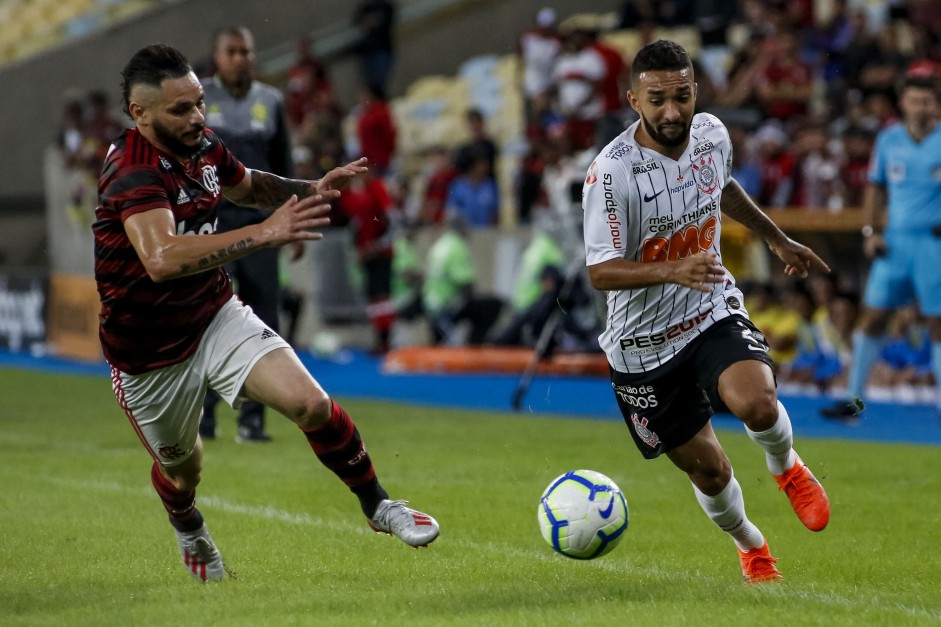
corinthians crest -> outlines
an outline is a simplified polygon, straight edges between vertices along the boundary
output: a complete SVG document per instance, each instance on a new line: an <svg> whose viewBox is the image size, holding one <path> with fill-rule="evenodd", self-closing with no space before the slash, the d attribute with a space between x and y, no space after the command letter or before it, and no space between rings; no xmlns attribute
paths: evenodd
<svg viewBox="0 0 941 627"><path fill-rule="evenodd" d="M658 435L649 429L647 428L648 420L647 418L639 418L638 413L632 413L631 420L634 425L636 433L645 444L652 448L656 448L660 445L661 441Z"/></svg>
<svg viewBox="0 0 941 627"><path fill-rule="evenodd" d="M711 194L716 188L718 184L718 178L711 154L707 153L692 164L698 189L705 194Z"/></svg>

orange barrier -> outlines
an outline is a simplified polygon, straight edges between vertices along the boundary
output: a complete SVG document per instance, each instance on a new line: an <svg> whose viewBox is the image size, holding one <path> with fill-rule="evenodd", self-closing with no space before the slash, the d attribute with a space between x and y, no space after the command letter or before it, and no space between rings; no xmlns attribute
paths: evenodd
<svg viewBox="0 0 941 627"><path fill-rule="evenodd" d="M533 354L533 349L498 347L445 347L423 346L402 348L391 351L383 361L383 371L390 373L480 373L523 374ZM550 356L541 363L537 371L540 374L607 377L609 372L606 357L600 353L570 353Z"/></svg>

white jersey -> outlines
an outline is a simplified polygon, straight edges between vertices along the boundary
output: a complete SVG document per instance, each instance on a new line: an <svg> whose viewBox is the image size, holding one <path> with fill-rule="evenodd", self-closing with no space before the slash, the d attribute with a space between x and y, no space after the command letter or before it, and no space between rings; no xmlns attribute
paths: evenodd
<svg viewBox="0 0 941 627"><path fill-rule="evenodd" d="M615 259L652 263L681 259L701 251L712 251L721 258L719 246L721 227L720 199L722 190L731 179L732 153L729 136L720 119L703 112L692 117L690 144L677 162L635 142L639 120L605 147L590 166L583 190L584 229L587 266ZM607 292L607 326L598 339L613 369L628 373L646 372L666 363L686 345L714 323L735 313L747 317L742 294L727 271L725 280L706 293L672 283Z"/></svg>

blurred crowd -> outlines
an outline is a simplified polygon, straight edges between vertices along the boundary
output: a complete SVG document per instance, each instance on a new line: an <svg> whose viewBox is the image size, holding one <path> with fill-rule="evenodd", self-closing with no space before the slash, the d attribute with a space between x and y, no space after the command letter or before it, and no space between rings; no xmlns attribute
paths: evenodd
<svg viewBox="0 0 941 627"><path fill-rule="evenodd" d="M860 206L874 134L897 120L896 83L905 74L937 77L941 88L941 3L935 0L626 0L617 14L560 16L549 6L540 10L515 41L522 124L519 138L493 138L486 113L470 106L465 115L466 140L455 146L445 141L424 151L418 166L401 155L395 118L387 91L395 60L395 2L365 0L357 7L353 24L362 35L348 52L361 58L361 85L356 103L341 103L334 89L329 64L317 58L308 39L297 40L294 62L285 75L270 81L283 89L297 178L314 178L357 155L367 156L372 171L337 201L332 221L351 229L358 259L364 263L379 256L393 259L390 288L398 320L426 320L431 342L534 345L562 293L577 313L558 329L558 343L573 350L596 350L597 308L578 275L566 266L579 255L578 224L582 180L594 153L637 118L626 103L632 57L626 41L637 48L663 36L689 41L698 83L698 109L715 113L728 125L735 153L735 177L763 208L801 207L833 211ZM821 387L841 386L858 304L858 285L848 277L819 283L747 286L751 313L775 349L782 381ZM477 291L475 266L466 237L471 228L509 224L506 215L532 231L517 267L516 287L509 303ZM125 124L112 118L106 95L97 91L65 105L59 140L68 164L94 178L111 136ZM888 384L922 385L929 375L923 366L924 332L917 312L904 311L896 322L897 345L885 355L879 376ZM441 232L424 255L416 248L416 231L431 228ZM94 201L76 194L76 207ZM497 167L504 159L513 159L512 169ZM511 182L500 178L512 170Z"/></svg>

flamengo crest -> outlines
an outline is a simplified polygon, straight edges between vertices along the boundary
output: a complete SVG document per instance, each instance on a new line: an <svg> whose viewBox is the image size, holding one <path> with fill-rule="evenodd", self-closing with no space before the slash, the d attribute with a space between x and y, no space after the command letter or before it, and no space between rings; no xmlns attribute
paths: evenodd
<svg viewBox="0 0 941 627"><path fill-rule="evenodd" d="M206 165L202 167L202 181L203 185L214 197L219 195L221 189L217 173L217 169L215 165Z"/></svg>

